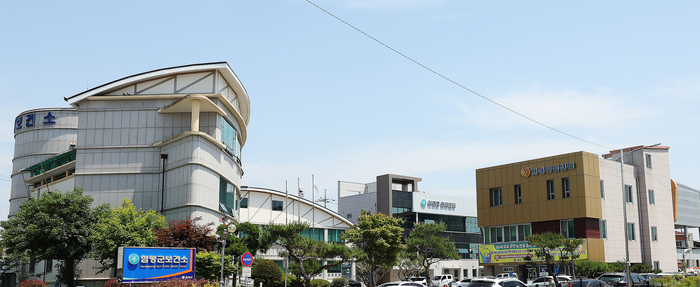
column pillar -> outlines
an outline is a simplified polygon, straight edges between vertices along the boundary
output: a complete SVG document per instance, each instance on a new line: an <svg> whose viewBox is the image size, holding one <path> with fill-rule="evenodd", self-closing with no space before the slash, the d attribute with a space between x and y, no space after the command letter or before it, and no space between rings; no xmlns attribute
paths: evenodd
<svg viewBox="0 0 700 287"><path fill-rule="evenodd" d="M191 131L195 131L195 132L199 131L199 124L200 104L200 100L198 99L193 99L192 102L191 124Z"/></svg>

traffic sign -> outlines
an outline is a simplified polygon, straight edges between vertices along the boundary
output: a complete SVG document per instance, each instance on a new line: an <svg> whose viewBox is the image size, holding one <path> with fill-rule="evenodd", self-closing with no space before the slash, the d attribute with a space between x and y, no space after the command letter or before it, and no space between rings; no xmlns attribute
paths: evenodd
<svg viewBox="0 0 700 287"><path fill-rule="evenodd" d="M252 273L251 267L243 267L242 270L242 276L245 278L250 278Z"/></svg>
<svg viewBox="0 0 700 287"><path fill-rule="evenodd" d="M252 265L253 261L253 257L251 253L247 252L241 256L241 261L242 265L246 267L250 267Z"/></svg>

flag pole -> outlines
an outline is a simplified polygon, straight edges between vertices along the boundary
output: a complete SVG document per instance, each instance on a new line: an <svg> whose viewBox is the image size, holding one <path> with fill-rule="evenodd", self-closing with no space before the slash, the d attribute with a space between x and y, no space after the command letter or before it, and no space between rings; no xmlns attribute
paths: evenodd
<svg viewBox="0 0 700 287"><path fill-rule="evenodd" d="M314 191L315 187L315 183L314 174L312 174L312 236L315 241L315 193Z"/></svg>
<svg viewBox="0 0 700 287"><path fill-rule="evenodd" d="M285 221L288 226L288 210L287 212L288 204L288 184L286 179L285 182L285 209Z"/></svg>

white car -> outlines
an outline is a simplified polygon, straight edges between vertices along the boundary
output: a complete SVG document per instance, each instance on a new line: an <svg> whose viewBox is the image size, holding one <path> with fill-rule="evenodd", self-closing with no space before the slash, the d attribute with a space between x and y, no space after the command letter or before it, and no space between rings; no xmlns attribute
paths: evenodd
<svg viewBox="0 0 700 287"><path fill-rule="evenodd" d="M469 285L473 278L466 278L459 281L457 281L457 287L467 287Z"/></svg>
<svg viewBox="0 0 700 287"><path fill-rule="evenodd" d="M507 277L505 278L496 278L492 279L488 278L474 278L469 285L469 287L526 287L525 283L516 278L512 277Z"/></svg>
<svg viewBox="0 0 700 287"><path fill-rule="evenodd" d="M395 282L390 282L379 285L379 287L426 287L426 286L420 283L409 281L393 281Z"/></svg>
<svg viewBox="0 0 700 287"><path fill-rule="evenodd" d="M416 277L410 277L408 281L419 283L427 286L427 282L425 277L421 277L420 276Z"/></svg>
<svg viewBox="0 0 700 287"><path fill-rule="evenodd" d="M508 278L510 277L518 279L517 274L518 273L512 272L512 276L511 277L511 273L500 273L495 276L497 278Z"/></svg>
<svg viewBox="0 0 700 287"><path fill-rule="evenodd" d="M449 287L450 285L453 281L453 276L448 274L443 274L445 275L439 275L435 276L432 278L432 282L433 286L440 287Z"/></svg>
<svg viewBox="0 0 700 287"><path fill-rule="evenodd" d="M553 277L551 276L543 276L533 280L530 284L526 284L526 286L533 287L544 286L548 286L550 282L554 285ZM557 276L557 279L560 283L565 282L571 281L572 277L565 275L561 275Z"/></svg>

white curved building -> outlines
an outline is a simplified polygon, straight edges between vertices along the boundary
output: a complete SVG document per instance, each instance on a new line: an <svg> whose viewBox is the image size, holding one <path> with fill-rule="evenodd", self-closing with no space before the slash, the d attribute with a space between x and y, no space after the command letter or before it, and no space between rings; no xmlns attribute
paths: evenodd
<svg viewBox="0 0 700 287"><path fill-rule="evenodd" d="M242 175L241 150L245 143L247 135L246 127L250 119L250 103L246 90L226 62L216 62L164 68L125 77L66 98L71 107L28 110L17 115L14 127L15 143L10 204L10 217L18 211L21 202L46 190L69 190L76 186L83 188L85 193L95 198L94 205L108 203L115 206L125 198L131 198L137 208L161 211L170 220L201 216L204 222L220 222L223 216L236 220ZM83 278L99 280L108 278L110 274L94 274L92 267L82 264Z"/></svg>

